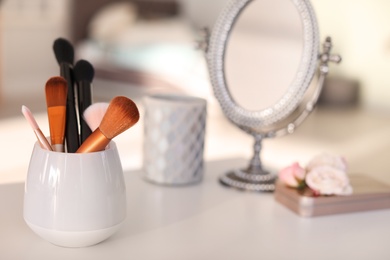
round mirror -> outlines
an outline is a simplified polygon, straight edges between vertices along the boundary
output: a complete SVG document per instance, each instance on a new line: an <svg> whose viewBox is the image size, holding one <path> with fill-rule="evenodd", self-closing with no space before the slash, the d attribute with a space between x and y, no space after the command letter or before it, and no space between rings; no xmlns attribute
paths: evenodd
<svg viewBox="0 0 390 260"><path fill-rule="evenodd" d="M272 106L278 102L288 90L288 88L293 82L299 66L303 49L303 34L300 16L292 1L280 0L251 1L235 21L226 46L224 67L226 80L232 99L236 102L238 106L250 111L260 111ZM281 19L281 17L288 17L288 19ZM284 8L276 8L280 6Z"/></svg>
<svg viewBox="0 0 390 260"><path fill-rule="evenodd" d="M209 39L206 57L214 93L226 117L241 129L255 137L254 155L246 169L235 169L222 176L220 180L223 184L244 190L267 191L272 191L274 187L275 175L263 169L260 158L261 142L263 138L275 136L293 132L296 126L300 124L312 110L318 98L324 78L328 71L328 61L340 62L340 57L336 55L330 55L331 44L330 37L325 40L323 54L319 54L319 36L315 14L308 0L231 0L225 7L216 22ZM317 68L319 68L319 76L317 84L314 88L310 87Z"/></svg>

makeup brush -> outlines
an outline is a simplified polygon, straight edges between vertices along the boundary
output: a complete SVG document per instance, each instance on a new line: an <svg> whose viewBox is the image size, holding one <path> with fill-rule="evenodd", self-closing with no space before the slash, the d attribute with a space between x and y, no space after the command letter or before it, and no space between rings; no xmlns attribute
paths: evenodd
<svg viewBox="0 0 390 260"><path fill-rule="evenodd" d="M85 110L83 114L83 118L88 125L91 130L94 131L98 128L102 120L102 119L106 112L109 105L109 103L103 102L99 102L91 105Z"/></svg>
<svg viewBox="0 0 390 260"><path fill-rule="evenodd" d="M136 105L130 98L119 96L112 99L102 120L99 126L84 142L77 151L77 153L83 153L100 151L104 150L111 140L115 137L131 127L138 122L139 118L139 113L138 109Z"/></svg>
<svg viewBox="0 0 390 260"><path fill-rule="evenodd" d="M66 123L66 113L67 91L68 87L65 79L61 77L57 76L58 77L53 77L48 80L45 87L47 108L49 121L50 134L51 144L54 151L63 152L64 150L65 127Z"/></svg>
<svg viewBox="0 0 390 260"><path fill-rule="evenodd" d="M72 153L76 151L80 145L78 129L78 125L76 111L75 101L74 84L73 73L74 51L73 46L67 40L62 38L59 38L54 41L53 48L55 55L57 61L60 66L60 75L66 80L68 88L67 100L66 105L66 139L67 151Z"/></svg>
<svg viewBox="0 0 390 260"><path fill-rule="evenodd" d="M50 145L45 136L40 129L38 125L29 108L23 105L22 108L22 113L30 125L32 127L35 134L41 147L42 148L51 151L53 151L52 147Z"/></svg>
<svg viewBox="0 0 390 260"><path fill-rule="evenodd" d="M75 65L73 70L74 74L75 81L77 85L77 93L79 118L80 132L80 143L83 143L84 141L92 132L88 125L83 118L83 114L86 108L92 104L92 100L91 85L94 75L94 69L92 65L88 61L84 60L79 60Z"/></svg>

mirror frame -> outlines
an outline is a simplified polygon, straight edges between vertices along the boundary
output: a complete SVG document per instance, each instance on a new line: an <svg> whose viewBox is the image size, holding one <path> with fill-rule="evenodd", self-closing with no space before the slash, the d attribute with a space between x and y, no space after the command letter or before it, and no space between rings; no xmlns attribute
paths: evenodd
<svg viewBox="0 0 390 260"><path fill-rule="evenodd" d="M220 104L223 112L230 120L241 128L246 129L251 129L251 132L262 131L253 129L259 129L271 126L281 121L286 118L298 107L311 83L316 71L319 54L319 32L316 17L313 9L309 1L305 0L290 0L295 6L300 16L303 30L303 50L300 63L295 77L287 91L273 106L260 110L254 111L248 110L238 105L230 93L228 85L226 81L224 63L225 65L225 54L228 41L235 24L241 13L253 0L231 0L224 8L218 18L213 28L209 41L206 56L211 81L214 94Z"/></svg>

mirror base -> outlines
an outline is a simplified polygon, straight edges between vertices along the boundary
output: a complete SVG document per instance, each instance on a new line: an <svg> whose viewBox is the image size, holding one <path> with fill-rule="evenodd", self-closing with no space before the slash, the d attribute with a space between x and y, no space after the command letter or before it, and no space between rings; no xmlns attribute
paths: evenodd
<svg viewBox="0 0 390 260"><path fill-rule="evenodd" d="M259 173L253 173L253 170L249 172L247 170L243 170L237 169L239 170L232 170L220 177L219 181L223 185L241 190L249 191L266 192L271 192L275 190L275 185L276 175L271 174L263 171Z"/></svg>

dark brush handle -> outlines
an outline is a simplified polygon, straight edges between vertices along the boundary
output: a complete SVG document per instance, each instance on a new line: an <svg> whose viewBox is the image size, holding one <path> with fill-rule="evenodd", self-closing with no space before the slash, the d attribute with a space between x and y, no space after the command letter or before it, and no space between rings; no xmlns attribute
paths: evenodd
<svg viewBox="0 0 390 260"><path fill-rule="evenodd" d="M66 79L68 84L67 106L66 107L66 126L65 135L67 150L68 153L72 153L76 152L80 145L78 129L78 125L77 118L75 103L74 84L73 74L72 70L71 65L63 62L60 66L60 75Z"/></svg>

